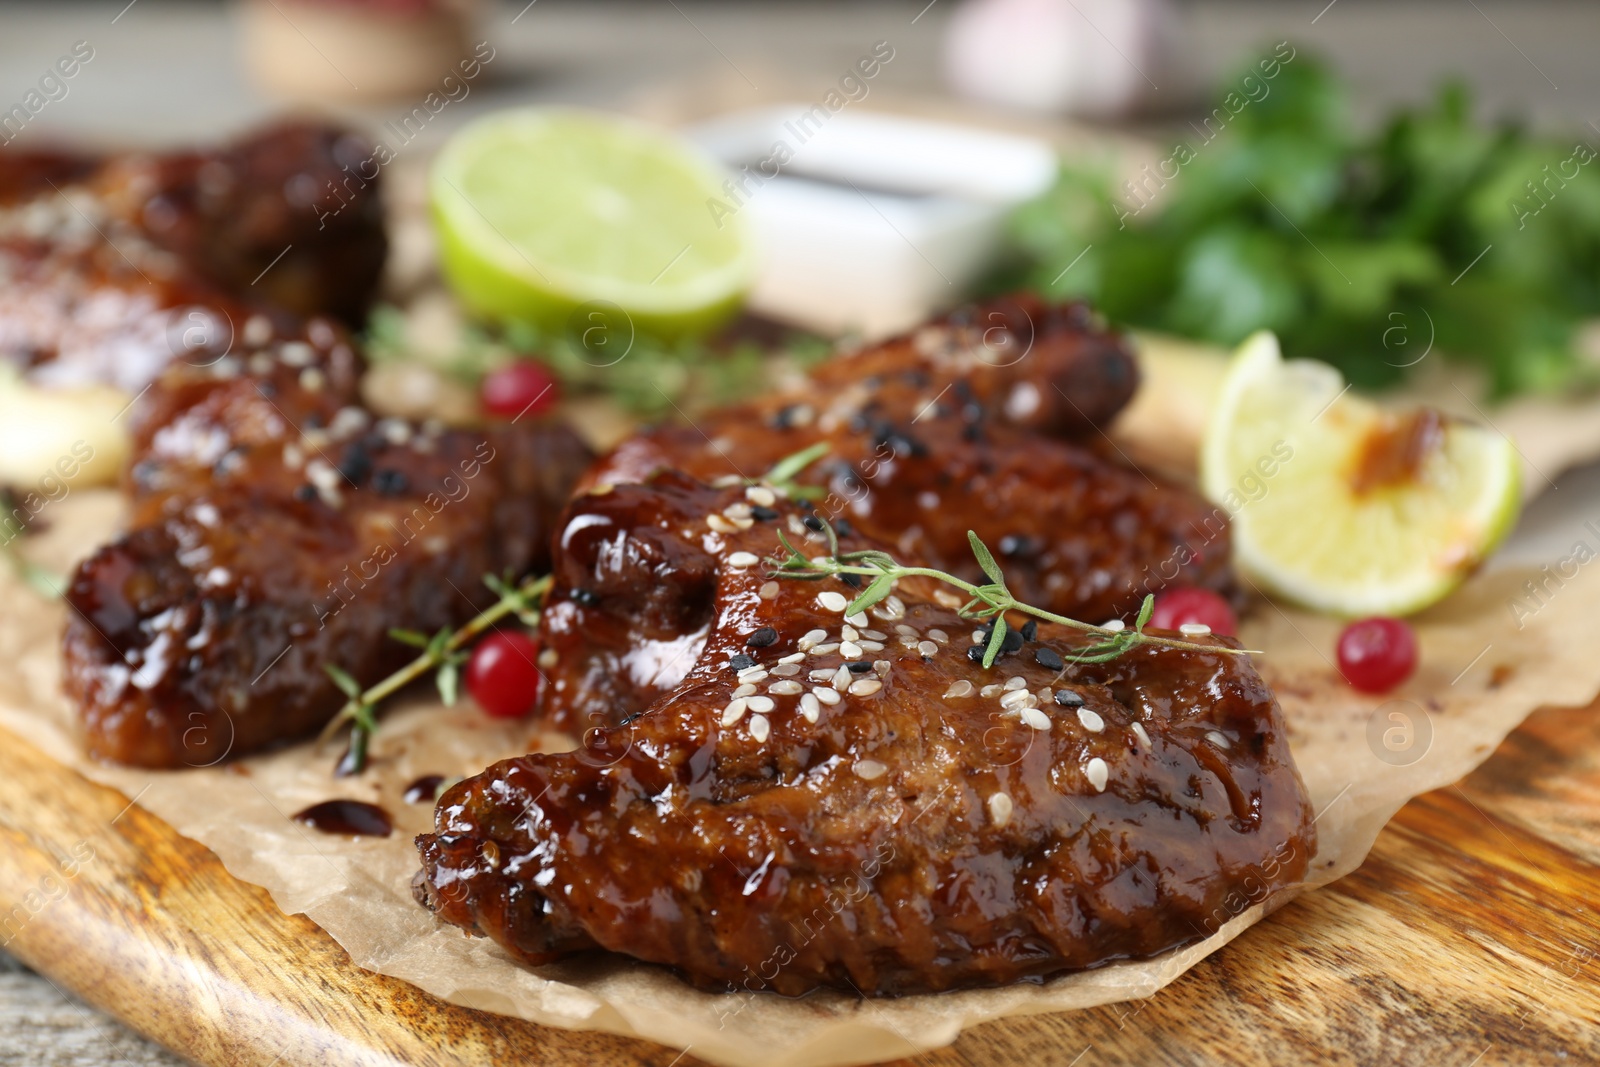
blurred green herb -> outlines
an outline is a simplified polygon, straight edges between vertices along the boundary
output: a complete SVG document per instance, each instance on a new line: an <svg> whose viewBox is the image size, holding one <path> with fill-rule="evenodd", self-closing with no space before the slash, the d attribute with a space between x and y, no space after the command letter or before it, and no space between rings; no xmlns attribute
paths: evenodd
<svg viewBox="0 0 1600 1067"><path fill-rule="evenodd" d="M670 414L675 406L694 409L728 404L748 397L771 385L773 353L760 344L742 339L723 345L696 338L667 343L632 331L630 326L600 318L591 327L566 334L551 333L525 323L512 323L495 333L472 323L463 328L457 354L437 366L444 373L473 386L490 370L515 358L533 358L545 364L556 374L569 394L606 394L634 415L653 419ZM368 347L374 359L409 359L415 356L408 339L404 311L388 305L377 307L369 320ZM789 365L802 369L819 362L833 351L832 343L815 336L795 333L783 338L779 351Z"/></svg>
<svg viewBox="0 0 1600 1067"><path fill-rule="evenodd" d="M1393 385L1428 349L1484 368L1496 396L1589 383L1593 373L1573 351L1582 320L1600 315L1600 165L1594 158L1600 136L1565 141L1533 135L1514 124L1483 125L1472 118L1469 96L1460 85L1446 85L1429 107L1395 112L1374 134L1357 134L1348 119L1344 88L1327 68L1302 52L1268 81L1251 69L1257 91L1223 126L1191 123L1142 189L1114 188L1110 168L1067 163L1053 189L1014 217L1022 263L994 285L1028 284L1052 296L1089 297L1112 321L1232 345L1259 327L1277 330L1287 352L1332 362L1360 387Z"/></svg>
<svg viewBox="0 0 1600 1067"><path fill-rule="evenodd" d="M17 542L29 532L28 526L17 516L27 511L9 488L0 487L0 554L4 555L18 577L42 596L51 599L57 599L65 587L65 580L26 558Z"/></svg>

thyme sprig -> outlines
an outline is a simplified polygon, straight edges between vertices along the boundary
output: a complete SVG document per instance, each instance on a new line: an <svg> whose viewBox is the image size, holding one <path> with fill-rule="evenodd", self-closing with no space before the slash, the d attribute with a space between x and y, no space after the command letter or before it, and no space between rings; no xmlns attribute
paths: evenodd
<svg viewBox="0 0 1600 1067"><path fill-rule="evenodd" d="M370 741L377 728L377 708L382 702L431 670L443 704L454 705L459 695L461 669L470 656L465 647L499 621L513 615L530 628L538 625L542 603L551 583L550 575L531 577L516 585L490 574L483 581L500 599L456 630L445 628L430 636L414 630L396 628L389 631L390 638L422 650L414 660L376 684L364 689L350 673L335 665L324 665L324 670L349 700L322 731L324 741L346 723L350 724L349 747L335 770L341 776L357 774L365 769Z"/></svg>
<svg viewBox="0 0 1600 1067"><path fill-rule="evenodd" d="M23 509L11 490L0 487L0 554L4 555L18 577L42 596L51 600L59 598L66 584L64 579L30 560L21 551L17 542L30 532L29 527L14 516Z"/></svg>
<svg viewBox="0 0 1600 1067"><path fill-rule="evenodd" d="M885 551L872 549L840 553L836 532L825 520L820 527L828 543L828 554L810 558L794 547L780 529L778 537L788 555L766 559L770 577L809 580L851 574L872 579L845 609L846 616L864 612L889 596L898 580L913 577L927 577L959 589L970 598L958 611L966 619L992 620L982 662L985 668L992 667L1002 650L1008 630L1006 612L1017 612L1097 636L1097 640L1064 659L1073 664L1104 663L1140 645L1229 654L1258 654L1250 651L1145 634L1144 630L1153 612L1154 596L1146 595L1132 628L1118 629L1092 625L1022 602L1007 587L1003 573L990 550L972 530L967 533L975 557L988 582L976 584L935 568L903 566Z"/></svg>

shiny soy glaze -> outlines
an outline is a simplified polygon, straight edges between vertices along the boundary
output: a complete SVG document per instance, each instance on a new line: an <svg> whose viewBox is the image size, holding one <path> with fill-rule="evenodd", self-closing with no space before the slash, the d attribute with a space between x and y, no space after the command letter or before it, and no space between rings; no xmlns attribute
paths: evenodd
<svg viewBox="0 0 1600 1067"><path fill-rule="evenodd" d="M403 800L409 804L433 803L437 797L440 788L446 779L444 775L431 774L421 776L408 784L403 793Z"/></svg>
<svg viewBox="0 0 1600 1067"><path fill-rule="evenodd" d="M384 809L371 803L347 799L333 799L316 804L294 814L293 821L331 835L387 837L393 832L392 820Z"/></svg>
<svg viewBox="0 0 1600 1067"><path fill-rule="evenodd" d="M979 304L909 333L823 363L798 387L630 439L588 474L586 485L633 483L662 468L676 468L711 482L722 475L759 476L781 459L823 441L830 450L797 478L825 490L817 508L892 546L896 551L976 581L980 577L966 535L973 528L996 553L1019 597L1063 614L1098 621L1135 612L1144 595L1172 584L1231 591L1229 518L1195 494L1127 467L1101 431L1134 394L1137 369L1122 338L1105 330L1083 304L1050 304L1023 294Z"/></svg>
<svg viewBox="0 0 1600 1067"><path fill-rule="evenodd" d="M774 581L760 563L784 528L808 553L802 510L763 487L711 488L666 472L644 485L619 485L575 500L555 540L557 593L540 639L554 654L546 713L587 736L579 751L512 758L444 792L432 834L421 836L417 897L445 920L490 937L531 965L598 947L674 967L705 989L803 993L821 986L888 995L1003 984L1155 953L1195 940L1301 877L1314 848L1314 827L1276 703L1246 657L1226 653L1232 639L1200 637L1215 653L1141 648L1105 665L1063 666L1079 638L1049 625L1020 630L992 670L972 659L974 625L956 615L945 587L910 579L863 619L841 613L854 590L842 581ZM729 526L752 503L771 517ZM845 552L876 544L855 532L841 539Z"/></svg>

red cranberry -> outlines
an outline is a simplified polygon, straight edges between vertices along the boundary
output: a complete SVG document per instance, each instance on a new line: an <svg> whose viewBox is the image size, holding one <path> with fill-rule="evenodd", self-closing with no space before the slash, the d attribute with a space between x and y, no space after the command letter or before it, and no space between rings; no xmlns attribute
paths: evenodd
<svg viewBox="0 0 1600 1067"><path fill-rule="evenodd" d="M1194 587L1181 587L1166 590L1156 595L1149 626L1177 631L1184 624L1196 623L1208 626L1213 633L1228 636L1236 636L1238 628L1237 616L1223 597L1210 590Z"/></svg>
<svg viewBox="0 0 1600 1067"><path fill-rule="evenodd" d="M520 718L532 710L539 691L540 677L536 662L539 651L537 643L526 633L519 631L497 631L484 638L475 648L467 664L465 679L467 690L488 716L495 718Z"/></svg>
<svg viewBox="0 0 1600 1067"><path fill-rule="evenodd" d="M514 419L541 414L554 406L558 399L558 391L555 377L548 368L541 364L530 360L518 360L491 371L483 378L480 389L481 403L487 414L494 418Z"/></svg>
<svg viewBox="0 0 1600 1067"><path fill-rule="evenodd" d="M1353 622L1342 631L1337 642L1337 654L1340 671L1351 686L1364 692L1381 693L1393 689L1412 674L1417 664L1418 654L1414 632L1408 624L1398 619L1383 617L1372 617Z"/></svg>

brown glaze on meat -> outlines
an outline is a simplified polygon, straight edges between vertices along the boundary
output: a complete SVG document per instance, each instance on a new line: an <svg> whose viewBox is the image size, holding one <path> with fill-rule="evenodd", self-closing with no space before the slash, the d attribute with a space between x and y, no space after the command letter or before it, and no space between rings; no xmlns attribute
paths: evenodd
<svg viewBox="0 0 1600 1067"><path fill-rule="evenodd" d="M447 921L489 937L533 965L600 948L674 967L705 989L802 994L819 987L888 995L1002 984L1159 952L1195 940L1302 877L1315 845L1310 810L1291 758L1280 711L1247 657L1224 653L1230 639L1209 638L1217 653L1138 649L1108 664L1056 668L1079 638L1047 625L987 670L970 657L972 625L941 600L948 589L910 579L866 617L845 618L841 607L856 591L841 581L775 581L752 559L777 550L776 526L794 527L801 510L777 500L771 517L718 533L709 517L742 517L765 496L666 475L575 500L557 540L555 572L569 593L546 617L545 638L563 661L587 644L606 651L587 667L591 712L627 711L629 723L592 730L580 751L509 759L446 791L436 813L436 833L420 836L419 898ZM843 549L876 546L852 534Z"/></svg>
<svg viewBox="0 0 1600 1067"><path fill-rule="evenodd" d="M569 430L526 424L482 433L372 419L355 398L360 360L337 326L315 319L300 333L264 341L250 356L228 355L205 367L173 366L154 385L132 417L135 452L126 487L132 502L131 530L79 566L67 596L73 610L65 641L65 685L83 715L89 749L97 758L152 767L203 765L314 731L344 702L323 667L336 664L367 683L380 679L416 654L386 636L390 626L417 626L428 632L458 625L493 601L482 576L546 568L551 525L589 455Z"/></svg>
<svg viewBox="0 0 1600 1067"><path fill-rule="evenodd" d="M368 154L356 136L321 126L291 123L271 127L223 148L161 156L124 155L97 162L60 152L0 153L0 357L23 367L43 385L113 384L136 393L173 357L192 358L195 349L237 344L250 316L272 309L298 316L330 314L354 323L363 315L376 290L387 247L376 186L344 169Z"/></svg>
<svg viewBox="0 0 1600 1067"><path fill-rule="evenodd" d="M827 362L800 388L630 439L589 473L587 484L637 482L658 469L676 468L708 480L732 473L757 478L782 458L823 440L831 451L798 479L826 487L817 510L937 567L978 578L966 534L974 528L1002 560L1015 592L1029 602L1093 623L1134 613L1145 595L1171 584L1230 589L1228 518L1190 491L1161 483L1100 453L1113 451L1097 428L1108 424L1132 393L1138 378L1131 358L1118 337L1099 330L1083 305L1046 305L1029 296L1001 300L858 353Z"/></svg>

